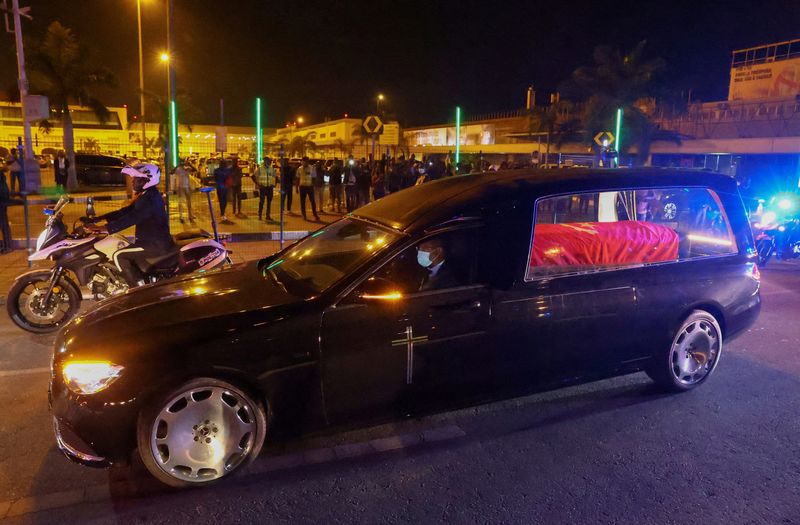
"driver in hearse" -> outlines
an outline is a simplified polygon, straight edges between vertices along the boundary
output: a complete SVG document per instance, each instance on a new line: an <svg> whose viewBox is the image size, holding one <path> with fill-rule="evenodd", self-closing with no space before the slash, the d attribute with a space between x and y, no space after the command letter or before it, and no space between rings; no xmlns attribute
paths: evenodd
<svg viewBox="0 0 800 525"><path fill-rule="evenodd" d="M133 287L144 283L144 277L140 268L145 265L148 258L160 257L175 250L176 246L170 233L169 222L163 198L157 187L160 180L160 169L152 164L138 164L123 168L122 172L131 177L134 195L131 203L117 210L87 221L90 222L107 221L105 229L111 234L136 226L134 243L114 253L113 261L120 270L128 285ZM96 231L102 229L89 223L86 228Z"/></svg>
<svg viewBox="0 0 800 525"><path fill-rule="evenodd" d="M421 291L441 289L457 286L460 284L446 258L446 248L444 243L441 238L434 237L424 241L417 246L417 262L424 269L424 273L419 290Z"/></svg>

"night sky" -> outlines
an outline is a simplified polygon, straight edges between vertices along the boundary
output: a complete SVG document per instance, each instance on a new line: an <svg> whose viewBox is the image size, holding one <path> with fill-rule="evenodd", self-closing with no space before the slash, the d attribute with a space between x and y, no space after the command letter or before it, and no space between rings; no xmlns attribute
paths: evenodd
<svg viewBox="0 0 800 525"><path fill-rule="evenodd" d="M576 67L590 62L593 47L599 43L627 49L641 39L648 39L650 55L662 57L668 63L663 82L675 94L692 88L693 98L712 100L726 98L730 53L733 49L800 37L800 0L723 1L699 0L581 1L566 0L528 1L373 0L357 1L175 0L177 86L189 93L209 124L219 121L219 97L225 98L226 124L252 125L254 97L261 96L267 103L267 126L278 126L300 114L312 122L373 111L378 91L387 96L387 107L406 125L448 121L456 104L473 114L523 107L526 87L532 82L541 93L555 89ZM26 35L40 35L51 21L58 20L75 31L101 62L116 72L121 86L102 95L109 105L128 104L133 114L138 110L138 73L136 0L21 0L22 5L31 5L35 20L24 24ZM142 0L146 90L166 90L164 68L158 61L158 53L165 48L165 0ZM13 34L0 36L0 68L14 74Z"/></svg>

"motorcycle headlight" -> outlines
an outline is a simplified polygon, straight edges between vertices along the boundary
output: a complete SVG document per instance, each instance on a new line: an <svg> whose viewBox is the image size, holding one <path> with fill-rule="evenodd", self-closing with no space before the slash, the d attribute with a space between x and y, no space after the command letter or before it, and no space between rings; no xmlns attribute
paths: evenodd
<svg viewBox="0 0 800 525"><path fill-rule="evenodd" d="M62 375L67 386L74 393L87 395L96 393L105 389L119 377L124 367L105 361L85 361L83 362L69 362L64 365L62 369Z"/></svg>

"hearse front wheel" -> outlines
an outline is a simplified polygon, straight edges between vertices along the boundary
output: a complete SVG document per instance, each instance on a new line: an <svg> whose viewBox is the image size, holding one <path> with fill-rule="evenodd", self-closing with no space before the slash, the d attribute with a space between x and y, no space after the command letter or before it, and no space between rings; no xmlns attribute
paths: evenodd
<svg viewBox="0 0 800 525"><path fill-rule="evenodd" d="M696 387L708 379L718 364L722 350L722 331L718 322L712 314L703 310L695 310L680 324L674 335L671 346L667 351L655 356L652 366L647 369L647 373L657 384L674 391L686 391Z"/></svg>
<svg viewBox="0 0 800 525"><path fill-rule="evenodd" d="M155 401L139 415L137 435L139 453L149 472L162 482L173 487L201 486L214 482L233 473L257 457L265 440L267 420L264 406L245 391L232 384L212 378L200 378L191 381Z"/></svg>

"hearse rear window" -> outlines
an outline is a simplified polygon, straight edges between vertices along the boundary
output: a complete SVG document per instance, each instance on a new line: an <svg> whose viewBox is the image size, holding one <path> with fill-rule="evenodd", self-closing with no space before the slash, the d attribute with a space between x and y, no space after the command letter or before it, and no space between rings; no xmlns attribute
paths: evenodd
<svg viewBox="0 0 800 525"><path fill-rule="evenodd" d="M582 193L538 199L537 203L526 280L556 274L590 272L646 264L669 262L737 253L737 247L722 204L716 193L706 188L655 188L649 189Z"/></svg>

